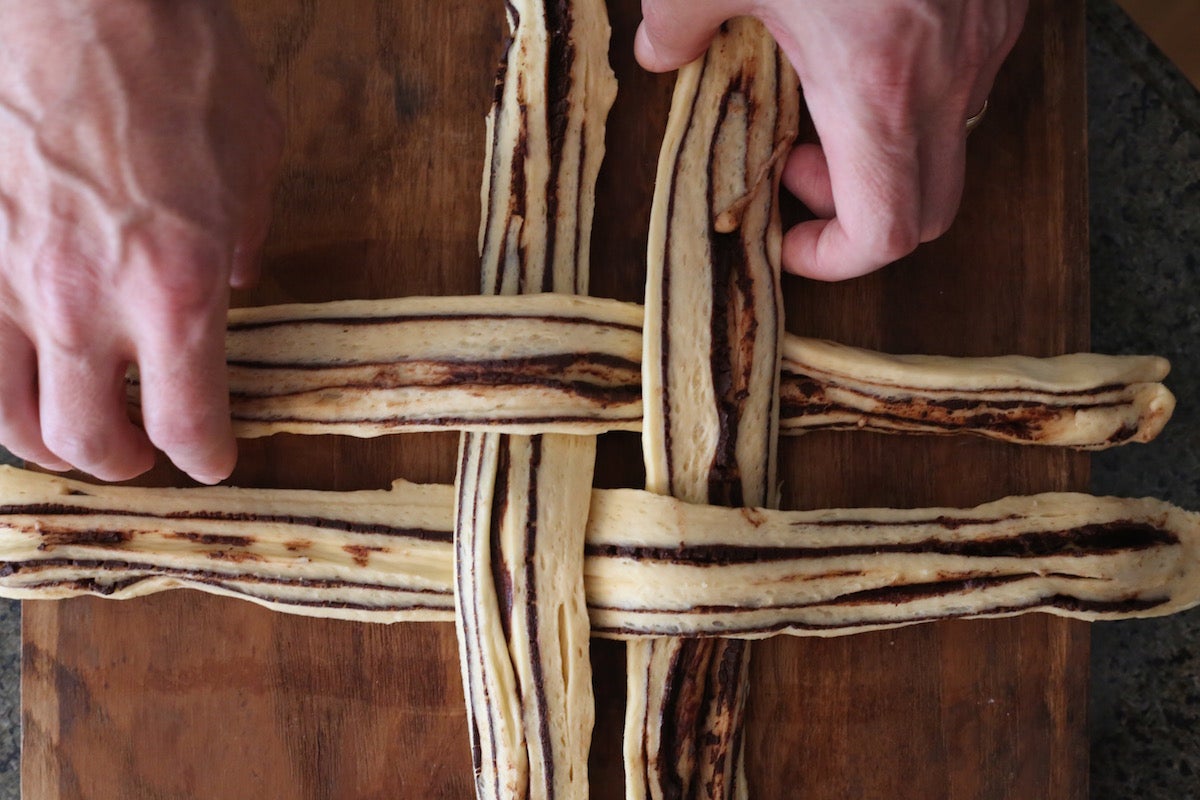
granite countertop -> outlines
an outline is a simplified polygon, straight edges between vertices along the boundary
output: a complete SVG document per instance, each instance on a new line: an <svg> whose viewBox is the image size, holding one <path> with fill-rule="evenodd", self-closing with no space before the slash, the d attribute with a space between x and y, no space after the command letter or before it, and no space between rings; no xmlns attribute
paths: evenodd
<svg viewBox="0 0 1200 800"><path fill-rule="evenodd" d="M1111 1L1088 3L1088 86L1092 307L1092 347L1100 353L1156 353L1171 359L1173 370L1166 382L1180 400L1173 418L1156 442L1097 454L1093 459L1092 490L1098 494L1160 497L1186 508L1200 510L1200 293L1200 94L1147 40ZM1091 712L1092 798L1160 800L1200 797L1200 608L1186 614L1160 619L1093 626Z"/></svg>
<svg viewBox="0 0 1200 800"><path fill-rule="evenodd" d="M1093 493L1158 497L1200 511L1200 361L1192 355L1200 343L1200 95L1110 0L1088 0L1088 74L1092 316L1092 349L1104 353L1156 353L1170 358L1174 370L1166 382L1181 400L1173 419L1156 442L1098 454L1093 461ZM1092 799L1173 800L1200 796L1200 609L1165 619L1103 624L1093 626L1091 710ZM19 697L20 625L19 604L0 600L0 800L19 799Z"/></svg>

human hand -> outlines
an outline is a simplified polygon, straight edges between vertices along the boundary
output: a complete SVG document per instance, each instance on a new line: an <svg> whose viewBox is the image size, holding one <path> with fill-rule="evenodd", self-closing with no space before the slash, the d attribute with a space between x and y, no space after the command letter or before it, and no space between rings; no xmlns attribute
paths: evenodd
<svg viewBox="0 0 1200 800"><path fill-rule="evenodd" d="M1000 65L1014 44L1024 18L1026 0L643 0L644 19L635 42L636 57L645 68L655 71L673 70L701 55L722 22L737 15L755 15L766 25L796 69L820 143L795 146L783 173L783 183L819 218L794 226L783 238L783 264L787 270L816 279L836 280L863 275L910 253L918 244L938 237L950 227L961 200L965 168L966 120L981 111Z"/></svg>
<svg viewBox="0 0 1200 800"><path fill-rule="evenodd" d="M195 479L210 484L229 476L237 454L229 417L224 348L229 287L252 284L269 217L271 180L282 148L282 128L233 16L221 0L37 0L0 0L0 441L18 456L56 470L75 467L107 480L129 479L153 465L155 445ZM140 371L143 428L131 422L126 409L125 373L131 363Z"/></svg>

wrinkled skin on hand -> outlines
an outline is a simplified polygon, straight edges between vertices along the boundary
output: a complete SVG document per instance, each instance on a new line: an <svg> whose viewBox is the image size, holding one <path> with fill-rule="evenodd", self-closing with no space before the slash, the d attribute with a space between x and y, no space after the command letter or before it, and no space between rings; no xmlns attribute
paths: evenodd
<svg viewBox="0 0 1200 800"><path fill-rule="evenodd" d="M19 456L52 469L77 468L107 480L129 479L152 466L155 446L196 479L211 484L229 475L237 455L229 418L224 359L224 333L229 287L250 284L268 223L271 181L282 147L281 126L229 8L217 0L0 0L0 351L0 442ZM124 377L128 364L137 365L142 383L143 425L132 423L126 409Z"/></svg>
<svg viewBox="0 0 1200 800"><path fill-rule="evenodd" d="M674 69L700 56L721 23L737 15L753 15L763 21L795 67L821 144L797 145L785 166L784 183L819 219L794 226L785 236L783 260L787 270L818 279L835 280L863 275L911 252L918 244L938 237L950 227L961 200L965 164L966 120L981 111L1001 63L1017 39L1027 6L1026 0L643 0L644 19L634 46L641 65L656 72Z"/></svg>

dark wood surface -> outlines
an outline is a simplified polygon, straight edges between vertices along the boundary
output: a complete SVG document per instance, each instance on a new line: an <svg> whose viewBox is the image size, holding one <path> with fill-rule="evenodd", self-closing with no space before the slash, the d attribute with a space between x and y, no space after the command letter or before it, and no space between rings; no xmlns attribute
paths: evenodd
<svg viewBox="0 0 1200 800"><path fill-rule="evenodd" d="M447 625L370 626L279 615L236 601L180 592L120 603L88 599L24 605L24 790L26 798L205 798L469 798L472 784L453 629ZM334 0L243 0L238 5L290 132L262 286L242 304L421 294L469 294L477 292L476 233L486 111L503 34L502 3ZM1085 729L1088 637L1086 626L1033 615L1019 619L945 623L835 640L775 639L756 647L747 754L755 798L1085 798L1087 769ZM963 211L949 235L875 276L832 287L788 279L788 330L896 352L1047 355L1087 348L1088 307L1082 2L1039 1L997 85L986 120L972 136ZM787 440L780 455L785 506L974 504L1012 493L1086 487L1086 457L978 441L842 433ZM592 286L594 294L640 300L651 180L673 78L639 73L630 57L638 3L615 1L613 62L623 83L610 128L610 156L600 181ZM439 433L372 440L283 436L243 443L235 485L340 489L386 486L393 479L452 481L456 435ZM623 703L622 646L595 643L599 720L592 758L593 797L620 797L620 731ZM598 481L604 485L641 485L637 436L609 435L601 438ZM150 480L164 484L181 480L164 466Z"/></svg>

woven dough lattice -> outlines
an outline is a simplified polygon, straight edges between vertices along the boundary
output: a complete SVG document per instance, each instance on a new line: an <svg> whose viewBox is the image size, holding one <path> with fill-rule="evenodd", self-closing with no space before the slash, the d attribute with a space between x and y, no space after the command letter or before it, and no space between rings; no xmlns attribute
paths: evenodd
<svg viewBox="0 0 1200 800"><path fill-rule="evenodd" d="M584 798L594 709L588 643L593 635L628 640L628 684L624 755L628 798L747 797L742 748L750 640L776 635L840 635L930 620L1041 611L1087 619L1172 613L1197 603L1197 516L1162 503L1059 494L1013 497L970 509L775 511L777 436L824 429L976 434L1013 442L1095 449L1154 437L1173 410L1162 359L1079 355L1051 359L892 357L785 334L779 280L778 171L799 123L797 78L761 26L745 19L726 25L704 58L680 71L659 163L650 231L645 306L586 297L595 188L616 84L608 64L608 25L602 0L546 4L525 0L507 5L512 32L488 124L481 235L482 297L358 301L239 310L231 313L228 346L235 427L245 437L285 432L370 436L414 430L463 429L455 486L396 484L390 491L166 490L103 487L9 469L0 474L1 594L31 599L93 594L125 599L179 586L241 597L281 611L372 622L455 621L480 798ZM596 435L605 431L642 430L646 491L593 489Z"/></svg>

